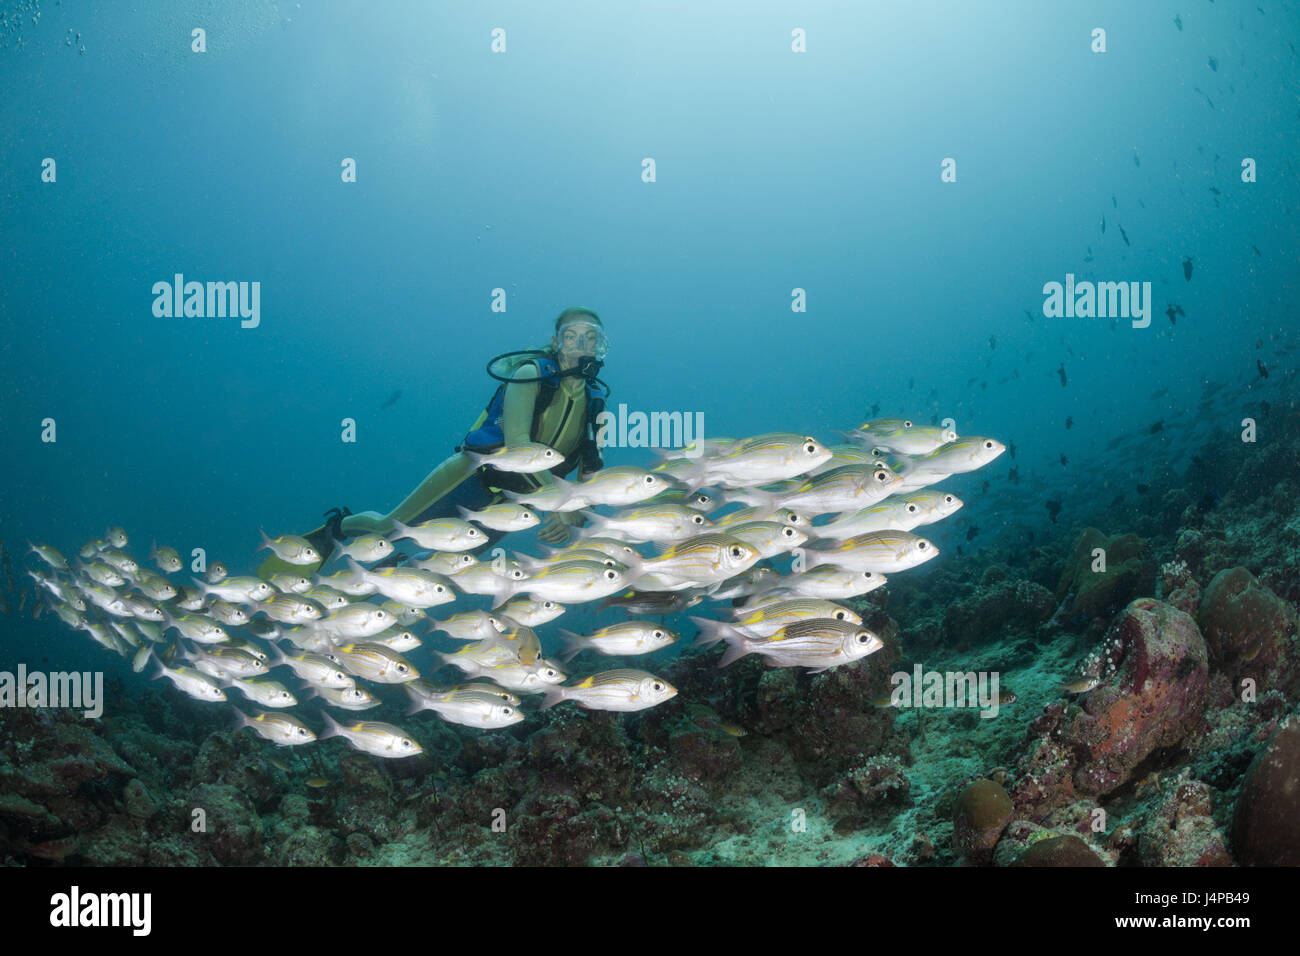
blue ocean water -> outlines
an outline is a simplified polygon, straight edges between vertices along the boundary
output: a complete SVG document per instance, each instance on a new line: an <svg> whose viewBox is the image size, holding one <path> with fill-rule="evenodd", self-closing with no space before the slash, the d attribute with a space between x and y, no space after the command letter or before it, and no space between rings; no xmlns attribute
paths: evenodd
<svg viewBox="0 0 1300 956"><path fill-rule="evenodd" d="M1182 473L1206 447L1241 448L1242 419L1294 406L1300 240L1294 148L1300 131L1295 95L1300 17L1293 5L1208 3L788 4L426 4L196 2L99 5L5 0L0 28L0 279L3 495L0 536L15 561L30 540L74 554L82 542L121 524L139 556L153 540L252 572L260 527L275 535L314 528L327 507L389 511L459 442L495 388L483 365L497 353L544 344L560 309L579 304L600 312L612 344L602 375L628 410L701 412L710 437L797 430L831 442L869 417L905 417L1015 444L1017 454L951 483L967 507L933 536L948 557L1027 530L1060 537L1139 485ZM154 316L154 283L186 280L260 282L261 320ZM1151 321L1044 315L1045 283L1076 281L1151 283ZM130 671L56 621L4 618L5 658ZM605 464L651 464L649 449L614 448ZM512 549L535 553L535 535L521 534ZM192 52L192 28L205 30L206 52ZM344 419L356 421L356 442L341 441ZM356 182L341 180L344 160L355 160Z"/></svg>

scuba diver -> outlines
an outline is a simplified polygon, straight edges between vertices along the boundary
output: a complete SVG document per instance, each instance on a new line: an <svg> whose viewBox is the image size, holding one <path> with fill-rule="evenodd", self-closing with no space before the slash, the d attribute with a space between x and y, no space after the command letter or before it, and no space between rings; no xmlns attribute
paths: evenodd
<svg viewBox="0 0 1300 956"><path fill-rule="evenodd" d="M362 533L386 535L394 530L393 521L411 525L442 517L459 517L458 507L476 511L505 499L504 491L525 492L553 483L553 476L565 477L577 467L581 479L604 467L595 438L596 417L603 409L610 390L597 377L609 346L599 315L588 308L566 308L556 319L549 348L522 350L497 356L486 366L490 375L501 383L461 444L389 513L365 512L354 514L344 507L329 510L327 523L304 535L321 557L320 565L293 565L272 555L257 570L264 579L278 573L311 574L329 560L337 542ZM564 457L560 464L547 470L529 474L500 471L486 464L479 466L467 452L483 454L527 442L546 444ZM551 512L538 529L541 540L557 545L568 539L570 527L583 525L586 519L577 512ZM395 564L406 557L396 550L378 566ZM482 529L492 544L502 533Z"/></svg>

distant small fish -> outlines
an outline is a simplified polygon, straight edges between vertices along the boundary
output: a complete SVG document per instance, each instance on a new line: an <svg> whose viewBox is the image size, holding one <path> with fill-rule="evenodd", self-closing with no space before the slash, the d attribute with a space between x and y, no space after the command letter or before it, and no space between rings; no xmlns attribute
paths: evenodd
<svg viewBox="0 0 1300 956"><path fill-rule="evenodd" d="M390 396L379 408L384 409L390 407L396 403L401 398L403 393L401 389L396 389Z"/></svg>
<svg viewBox="0 0 1300 956"><path fill-rule="evenodd" d="M1153 435L1161 432L1164 428L1164 422L1162 418L1148 427L1147 432L1148 434Z"/></svg>
<svg viewBox="0 0 1300 956"><path fill-rule="evenodd" d="M1183 272L1185 277L1185 281L1190 281L1193 270L1193 260L1189 257L1185 257L1182 264Z"/></svg>
<svg viewBox="0 0 1300 956"><path fill-rule="evenodd" d="M1067 375L1063 363L1061 363L1058 372L1062 386L1063 387L1067 387Z"/></svg>
<svg viewBox="0 0 1300 956"><path fill-rule="evenodd" d="M978 534L979 530L977 525L972 525L968 530L965 537L967 541L973 540Z"/></svg>
<svg viewBox="0 0 1300 956"><path fill-rule="evenodd" d="M1180 15L1175 15L1174 22L1179 32L1183 31L1183 26Z"/></svg>
<svg viewBox="0 0 1300 956"><path fill-rule="evenodd" d="M292 771L291 767L282 761L272 758L267 758L267 763L271 766L286 773L291 773Z"/></svg>
<svg viewBox="0 0 1300 956"><path fill-rule="evenodd" d="M1067 416L1064 426L1066 430L1070 430L1073 424L1073 420L1071 416Z"/></svg>
<svg viewBox="0 0 1300 956"><path fill-rule="evenodd" d="M1002 688L999 692L998 701L999 705L1008 705L1016 702L1018 698L1014 692Z"/></svg>
<svg viewBox="0 0 1300 956"><path fill-rule="evenodd" d="M1257 256L1262 257L1262 254L1258 248L1258 247L1252 244L1251 247L1254 252Z"/></svg>
<svg viewBox="0 0 1300 956"><path fill-rule="evenodd" d="M1126 246L1132 246L1123 227L1118 227L1122 238Z"/></svg>
<svg viewBox="0 0 1300 956"><path fill-rule="evenodd" d="M1264 644L1265 643L1261 640L1246 650L1242 655L1242 660L1248 662L1253 661L1258 655Z"/></svg>
<svg viewBox="0 0 1300 956"><path fill-rule="evenodd" d="M960 556L964 556L964 551L962 546L958 545L956 549L956 553Z"/></svg>
<svg viewBox="0 0 1300 956"><path fill-rule="evenodd" d="M1216 58L1212 56L1208 57L1208 64L1212 71L1217 72L1218 66L1218 62Z"/></svg>
<svg viewBox="0 0 1300 956"><path fill-rule="evenodd" d="M1062 501L1058 499L1048 501L1045 506L1052 523L1055 524L1057 518L1062 508Z"/></svg>
<svg viewBox="0 0 1300 956"><path fill-rule="evenodd" d="M1203 495L1198 501L1196 507L1198 513L1204 514L1213 509L1220 499L1220 493L1216 490L1210 490Z"/></svg>
<svg viewBox="0 0 1300 956"><path fill-rule="evenodd" d="M1070 693L1077 694L1087 693L1100 685L1101 681L1096 675L1084 676L1067 683L1061 684L1060 689Z"/></svg>
<svg viewBox="0 0 1300 956"><path fill-rule="evenodd" d="M990 335L989 340L989 345L991 350L996 348L996 339L994 335Z"/></svg>
<svg viewBox="0 0 1300 956"><path fill-rule="evenodd" d="M991 485L990 480L984 480L982 484L982 493L987 493Z"/></svg>
<svg viewBox="0 0 1300 956"><path fill-rule="evenodd" d="M329 781L322 777L312 777L305 781L306 786L316 789L320 789L329 786Z"/></svg>
<svg viewBox="0 0 1300 956"><path fill-rule="evenodd" d="M1094 259L1093 255L1086 255L1083 260L1083 261L1087 263L1091 263Z"/></svg>
<svg viewBox="0 0 1300 956"><path fill-rule="evenodd" d="M1011 459L1015 459L1016 455L1016 447L1013 441L1009 441L1007 445L1008 452Z"/></svg>
<svg viewBox="0 0 1300 956"><path fill-rule="evenodd" d="M1104 214L1101 219L1100 229L1102 234L1104 234L1106 230L1106 222Z"/></svg>
<svg viewBox="0 0 1300 956"><path fill-rule="evenodd" d="M1069 459L1064 453L1060 453L1059 457L1061 465L1064 467L1068 466Z"/></svg>
<svg viewBox="0 0 1300 956"><path fill-rule="evenodd" d="M1165 314L1167 315L1172 325L1176 325L1176 321L1177 311L1173 305L1170 305L1166 310Z"/></svg>
<svg viewBox="0 0 1300 956"><path fill-rule="evenodd" d="M878 417L880 408L880 404L878 402L871 405L870 416L873 420Z"/></svg>
<svg viewBox="0 0 1300 956"><path fill-rule="evenodd" d="M1265 401L1261 401L1261 407L1264 417L1268 417L1271 410L1271 406L1269 402Z"/></svg>
<svg viewBox="0 0 1300 956"><path fill-rule="evenodd" d="M1135 489L1139 494L1143 495L1147 494L1150 490L1150 486L1142 483L1138 483L1135 487Z"/></svg>
<svg viewBox="0 0 1300 956"><path fill-rule="evenodd" d="M1133 151L1133 158L1135 166L1140 167L1140 161L1137 149L1134 146Z"/></svg>
<svg viewBox="0 0 1300 956"><path fill-rule="evenodd" d="M1212 186L1208 189L1215 195L1221 195L1221 191L1217 188Z"/></svg>
<svg viewBox="0 0 1300 956"><path fill-rule="evenodd" d="M1266 379L1269 377L1269 373L1268 369L1261 360L1257 359L1258 378Z"/></svg>
<svg viewBox="0 0 1300 956"><path fill-rule="evenodd" d="M1151 394L1150 397L1151 400L1156 400L1168 394L1168 388L1161 388Z"/></svg>
<svg viewBox="0 0 1300 956"><path fill-rule="evenodd" d="M1117 199L1115 195L1112 195L1112 202L1113 208L1117 209Z"/></svg>
<svg viewBox="0 0 1300 956"><path fill-rule="evenodd" d="M1018 469L1018 465L1010 469L1008 473L1008 479L1014 484L1018 484L1020 481L1020 477Z"/></svg>

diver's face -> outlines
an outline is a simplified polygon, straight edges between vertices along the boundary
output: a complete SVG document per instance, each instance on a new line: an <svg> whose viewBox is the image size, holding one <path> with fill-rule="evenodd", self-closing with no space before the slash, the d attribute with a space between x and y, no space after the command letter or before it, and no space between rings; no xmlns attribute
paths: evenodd
<svg viewBox="0 0 1300 956"><path fill-rule="evenodd" d="M581 358L594 356L599 346L600 332L591 324L574 323L565 326L555 340L557 349L564 360L569 364L575 363Z"/></svg>

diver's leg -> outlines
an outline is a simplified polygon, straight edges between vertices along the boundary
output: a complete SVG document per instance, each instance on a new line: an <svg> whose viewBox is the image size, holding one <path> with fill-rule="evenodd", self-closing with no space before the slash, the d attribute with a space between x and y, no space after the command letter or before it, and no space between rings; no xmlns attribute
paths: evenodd
<svg viewBox="0 0 1300 956"><path fill-rule="evenodd" d="M346 517L342 524L343 535L349 537L365 533L387 535L393 531L393 519L407 524L445 496L468 477L476 469L473 463L464 453L458 453L445 460L430 473L412 493L386 516L376 512L365 512Z"/></svg>

